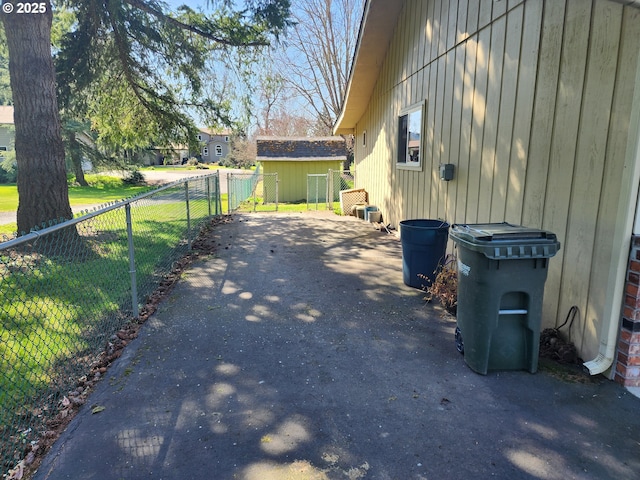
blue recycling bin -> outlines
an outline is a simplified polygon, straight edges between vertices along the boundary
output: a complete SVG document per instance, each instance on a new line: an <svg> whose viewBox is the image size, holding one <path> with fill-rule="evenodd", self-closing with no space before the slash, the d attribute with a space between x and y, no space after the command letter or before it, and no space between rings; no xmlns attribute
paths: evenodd
<svg viewBox="0 0 640 480"><path fill-rule="evenodd" d="M402 249L403 280L406 285L416 288L421 288L428 285L430 281L434 281L439 267L445 257L448 238L449 225L446 221L430 219L413 219L400 221L400 233ZM425 276L428 280L420 277Z"/></svg>

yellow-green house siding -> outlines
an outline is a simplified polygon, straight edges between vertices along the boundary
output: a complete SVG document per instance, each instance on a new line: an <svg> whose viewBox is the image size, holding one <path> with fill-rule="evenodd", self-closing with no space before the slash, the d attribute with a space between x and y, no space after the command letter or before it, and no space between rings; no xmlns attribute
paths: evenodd
<svg viewBox="0 0 640 480"><path fill-rule="evenodd" d="M627 163L632 104L639 68L640 10L611 1L534 0L482 1L406 0L366 110L354 126L356 186L367 189L370 201L380 206L386 220L395 225L407 218L441 218L453 223L499 222L504 221L554 231L562 243L562 249L550 262L544 297L543 328L561 325L572 306L579 306L580 315L566 331L584 360L597 356L603 321L612 309L612 269L621 247L613 241L620 213L628 204L623 192L631 190ZM396 164L398 115L403 108L424 101L423 162L420 170L400 169ZM455 178L449 182L439 180L438 167L445 162L455 164Z"/></svg>
<svg viewBox="0 0 640 480"><path fill-rule="evenodd" d="M278 200L281 202L299 202L306 201L307 197L307 175L312 174L327 174L329 170L342 170L342 161L338 160L302 161L283 161L279 160L271 161L266 161L262 160L262 169L264 174L278 173Z"/></svg>

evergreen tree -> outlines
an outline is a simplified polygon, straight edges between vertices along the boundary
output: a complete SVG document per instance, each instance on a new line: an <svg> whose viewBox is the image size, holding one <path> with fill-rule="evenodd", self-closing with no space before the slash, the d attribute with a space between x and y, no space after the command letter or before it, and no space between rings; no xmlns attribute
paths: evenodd
<svg viewBox="0 0 640 480"><path fill-rule="evenodd" d="M27 231L47 220L71 217L68 195L58 99L63 110L86 112L98 101L116 107L111 118L103 122L103 126L120 124L124 112L136 109L138 113L131 128L138 128L142 117L145 126L165 136L194 142L196 128L184 108L199 110L221 119L225 114L216 101L202 95L202 74L206 58L213 50L246 49L267 45L283 33L289 23L290 0L246 0L244 9L236 11L232 0L213 2L217 8L207 15L184 5L173 15L164 3L154 0L65 0L60 3L76 14L73 29L64 35L56 55L55 70L51 49L52 7L44 1L44 12L26 15L4 12L2 18L8 47L10 79L15 111L14 117L16 134L15 148L18 173L18 231ZM123 138L114 130L110 138L115 142ZM56 91L56 71L58 75L58 91Z"/></svg>

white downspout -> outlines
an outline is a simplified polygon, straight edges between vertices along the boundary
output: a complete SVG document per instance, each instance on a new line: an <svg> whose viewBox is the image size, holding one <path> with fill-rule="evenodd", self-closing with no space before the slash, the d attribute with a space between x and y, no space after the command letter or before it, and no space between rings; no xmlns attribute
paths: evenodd
<svg viewBox="0 0 640 480"><path fill-rule="evenodd" d="M600 334L600 341L599 352L596 358L583 364L592 376L602 373L611 367L615 358L626 278L632 234L640 232L640 200L638 196L638 188L640 181L640 53L638 59L631 113L625 161L616 219L614 226L610 268L608 274L608 283L609 287L605 299L603 324ZM640 0L619 2L637 6ZM635 210L629 207L635 202ZM608 377L613 378L613 370Z"/></svg>

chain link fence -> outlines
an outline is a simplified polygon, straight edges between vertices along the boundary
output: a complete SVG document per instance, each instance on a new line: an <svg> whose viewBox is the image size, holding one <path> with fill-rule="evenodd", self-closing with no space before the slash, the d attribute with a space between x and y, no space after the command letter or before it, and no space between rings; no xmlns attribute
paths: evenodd
<svg viewBox="0 0 640 480"><path fill-rule="evenodd" d="M329 209L329 198L328 182L329 176L326 174L307 174L307 208L318 210L321 204L323 209Z"/></svg>
<svg viewBox="0 0 640 480"><path fill-rule="evenodd" d="M259 168L253 173L229 173L227 177L228 186L228 208L230 213L239 209L244 209L254 211L278 211L278 178L277 173L262 174Z"/></svg>
<svg viewBox="0 0 640 480"><path fill-rule="evenodd" d="M315 208L317 211L321 205L328 210L334 210L339 209L340 195L340 191L352 188L354 183L352 173L349 171L335 170L329 169L327 174L307 174L307 208ZM341 212L345 215L349 212Z"/></svg>
<svg viewBox="0 0 640 480"><path fill-rule="evenodd" d="M84 403L83 393L118 355L113 345L122 340L122 332L136 320L149 297L172 271L177 261L185 255L202 227L213 217L222 214L219 176L216 174L182 180L131 199L106 205L98 210L0 244L0 460L3 475L35 452L55 428L70 405Z"/></svg>

